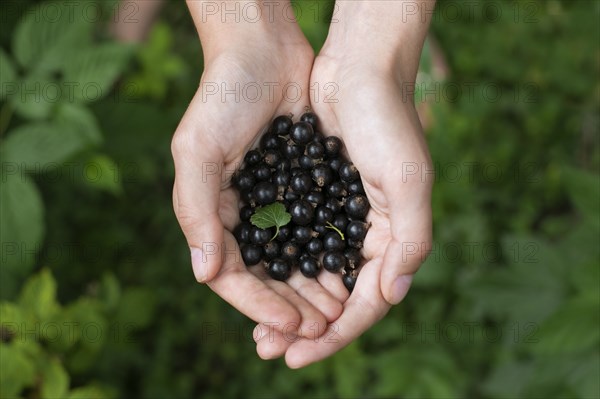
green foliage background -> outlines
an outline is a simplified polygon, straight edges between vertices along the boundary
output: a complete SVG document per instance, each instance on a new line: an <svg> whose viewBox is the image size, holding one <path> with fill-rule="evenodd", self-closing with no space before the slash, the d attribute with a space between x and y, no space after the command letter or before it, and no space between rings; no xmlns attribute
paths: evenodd
<svg viewBox="0 0 600 399"><path fill-rule="evenodd" d="M328 360L293 372L281 360L266 362L256 356L251 335L253 324L192 278L188 250L170 207L173 169L169 148L171 135L194 92L202 67L201 52L184 2L169 2L145 45L135 47L112 43L105 32L113 1L99 2L103 17L94 23L81 19L37 20L27 7L41 7L37 1L3 2L0 29L1 239L0 300L0 398L42 398L345 397L452 398L600 398L600 256L599 29L600 5L592 1L479 1L464 3L440 0L431 30L446 55L451 74L441 83L432 72L429 45L424 54L416 100L431 103L433 124L426 131L437 173L433 199L435 245L433 253L422 268L407 299L356 342ZM324 42L331 2L319 2L320 15L306 11L299 21L316 50ZM67 96L69 82L98 85L101 95ZM315 2L297 1L304 10L316 10Z"/></svg>

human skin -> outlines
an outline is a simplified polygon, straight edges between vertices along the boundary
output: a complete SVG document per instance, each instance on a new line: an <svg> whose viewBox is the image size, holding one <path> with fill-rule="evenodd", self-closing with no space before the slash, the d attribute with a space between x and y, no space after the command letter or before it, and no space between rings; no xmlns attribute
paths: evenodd
<svg viewBox="0 0 600 399"><path fill-rule="evenodd" d="M299 116L309 97L290 105L280 94L274 101L244 102L204 101L203 84L192 102L174 137L173 151L176 167L174 198L175 211L192 251L192 261L197 281L205 282L219 295L258 323L255 333L258 354L265 359L285 355L288 367L301 367L331 355L350 343L385 315L391 306L400 302L407 293L414 275L431 247L431 162L411 94L426 33L434 1L341 1L325 45L313 64L312 51L297 26L289 21L275 21L250 25L206 18L202 13L203 2L189 0L188 4L198 27L207 63L201 82L297 82L308 90L308 83L322 91L309 100L325 133L343 138L349 156L359 169L372 207L367 219L373 223L364 244L363 256L367 259L354 290L350 296L338 276L323 271L317 279L305 279L297 272L285 283L269 280L261 268L245 268L230 232L238 222L238 198L221 174L202 176L203 165L214 164L222 171L235 169L262 129L278 114L293 113ZM325 103L325 83L334 84L338 92ZM206 243L225 243L226 252L220 244L215 255L207 255ZM415 5L421 10L407 12Z"/></svg>

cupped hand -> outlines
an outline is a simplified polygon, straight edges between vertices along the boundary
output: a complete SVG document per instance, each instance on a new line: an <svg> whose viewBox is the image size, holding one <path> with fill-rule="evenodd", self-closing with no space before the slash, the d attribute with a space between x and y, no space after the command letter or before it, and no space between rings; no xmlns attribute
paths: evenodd
<svg viewBox="0 0 600 399"><path fill-rule="evenodd" d="M431 248L431 208L430 201L433 172L427 147L410 92L413 86L402 84L402 78L392 70L383 70L357 64L344 67L344 62L326 55L321 55L316 59L311 78L311 86L321 89L320 95L312 98L312 108L320 118L321 127L326 135L336 135L343 139L349 156L359 170L371 208L367 218L372 224L364 242L362 253L365 260L353 292L349 295L339 276L324 271L317 277L321 286L344 305L342 314L330 323L325 333L319 337L290 338L276 332L259 335L256 340L258 353L268 352L273 356L284 356L289 367L298 368L328 357L353 341L384 316L392 305L400 302L408 291L412 278Z"/></svg>
<svg viewBox="0 0 600 399"><path fill-rule="evenodd" d="M250 318L268 328L291 337L301 333L307 336L322 333L328 322L335 320L342 311L342 303L316 282L293 277L286 283L270 280L261 265L248 268L243 263L238 246L231 232L240 221L238 213L239 196L229 184L233 172L241 165L245 153L251 148L274 117L280 114L300 114L308 103L308 83L314 57L313 52L303 36L294 43L279 44L271 36L268 40L247 40L241 45L207 58L200 85L173 138L172 149L176 172L173 194L174 210L190 247L194 273L198 282L205 282L220 296ZM270 357L267 349L261 356Z"/></svg>

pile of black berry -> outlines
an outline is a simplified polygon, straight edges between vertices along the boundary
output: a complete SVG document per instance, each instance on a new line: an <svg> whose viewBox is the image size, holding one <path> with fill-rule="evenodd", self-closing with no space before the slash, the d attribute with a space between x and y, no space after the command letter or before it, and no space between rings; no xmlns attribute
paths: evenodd
<svg viewBox="0 0 600 399"><path fill-rule="evenodd" d="M285 281L296 266L306 278L316 277L322 268L333 273L341 272L344 285L351 291L355 285L361 260L360 250L370 225L364 221L370 207L357 168L342 155L343 144L340 138L333 136L325 137L317 131L317 116L311 112L307 112L294 124L290 116L278 116L273 122L270 128L261 138L259 148L250 150L245 156L243 166L233 177L232 182L239 191L243 203L240 212L241 224L236 227L234 234L240 246L243 260L248 267L263 262L268 274L276 280Z"/></svg>

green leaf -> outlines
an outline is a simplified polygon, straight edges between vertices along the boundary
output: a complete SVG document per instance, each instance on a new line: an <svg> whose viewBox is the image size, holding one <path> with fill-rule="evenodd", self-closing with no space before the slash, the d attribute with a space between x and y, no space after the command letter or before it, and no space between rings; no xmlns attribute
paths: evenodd
<svg viewBox="0 0 600 399"><path fill-rule="evenodd" d="M84 166L83 174L85 183L96 189L104 190L116 194L120 194L122 191L122 187L118 167L114 162L114 161L105 155L99 154L89 159Z"/></svg>
<svg viewBox="0 0 600 399"><path fill-rule="evenodd" d="M38 319L43 321L51 319L61 309L56 299L56 283L49 269L45 268L37 274L29 278L22 290L19 299L19 305L24 309L33 313Z"/></svg>
<svg viewBox="0 0 600 399"><path fill-rule="evenodd" d="M277 202L260 208L252 215L250 220L253 225L262 229L268 229L266 228L276 227L276 233L272 239L274 239L279 234L279 228L288 224L291 220L291 215L286 211L285 207L282 203Z"/></svg>
<svg viewBox="0 0 600 399"><path fill-rule="evenodd" d="M63 126L67 126L78 133L78 135L84 138L90 143L96 145L100 144L103 140L102 134L95 115L87 107L77 104L66 102L64 102L59 104L56 115L56 121Z"/></svg>
<svg viewBox="0 0 600 399"><path fill-rule="evenodd" d="M598 347L600 343L600 305L597 299L590 299L585 297L571 300L563 305L559 310L545 321L540 327L538 336L540 341L536 344L532 348L535 353L544 354L562 354L575 353Z"/></svg>
<svg viewBox="0 0 600 399"><path fill-rule="evenodd" d="M15 85L16 83L17 75L15 69L9 56L5 53L4 49L0 48L0 99L4 99L7 95L7 92L11 85Z"/></svg>
<svg viewBox="0 0 600 399"><path fill-rule="evenodd" d="M2 249L2 267L0 268L2 275L1 283L2 287L12 278L16 276L24 276L29 271L35 260L35 253L41 249L45 229L44 220L44 206L36 186L27 175L17 168L12 169L13 165L2 162L2 174L3 178L0 182L0 225L0 233Z"/></svg>
<svg viewBox="0 0 600 399"><path fill-rule="evenodd" d="M56 359L49 359L51 360L46 360L41 368L42 377L41 396L42 399L48 399L63 398L67 396L70 378L60 362Z"/></svg>
<svg viewBox="0 0 600 399"><path fill-rule="evenodd" d="M15 94L9 97L9 99L16 113L26 119L33 120L38 120L48 118L63 94L61 85L45 76L35 75L29 75L22 79L19 83Z"/></svg>
<svg viewBox="0 0 600 399"><path fill-rule="evenodd" d="M71 126L61 125L49 122L40 122L23 125L10 132L3 149L3 154L5 162L17 164L35 172L42 171L49 166L57 167L51 164L64 162L77 153L91 146L87 138Z"/></svg>
<svg viewBox="0 0 600 399"><path fill-rule="evenodd" d="M0 397L5 398L13 398L20 397L21 391L25 388L34 385L36 374L33 359L29 358L22 350L11 345L0 343L0 381L3 381L0 385Z"/></svg>
<svg viewBox="0 0 600 399"><path fill-rule="evenodd" d="M77 87L73 94L76 101L90 102L95 101L107 95L116 79L124 70L129 60L131 53L130 47L119 44L112 43L97 46L80 52L74 55L65 69L64 82L75 82Z"/></svg>
<svg viewBox="0 0 600 399"><path fill-rule="evenodd" d="M12 49L15 57L21 66L31 71L35 71L39 73L60 70L69 63L72 54L79 51L90 43L93 24L86 21L82 18L84 12L82 4L77 2L66 4L62 2L43 2L24 14L13 35Z"/></svg>

